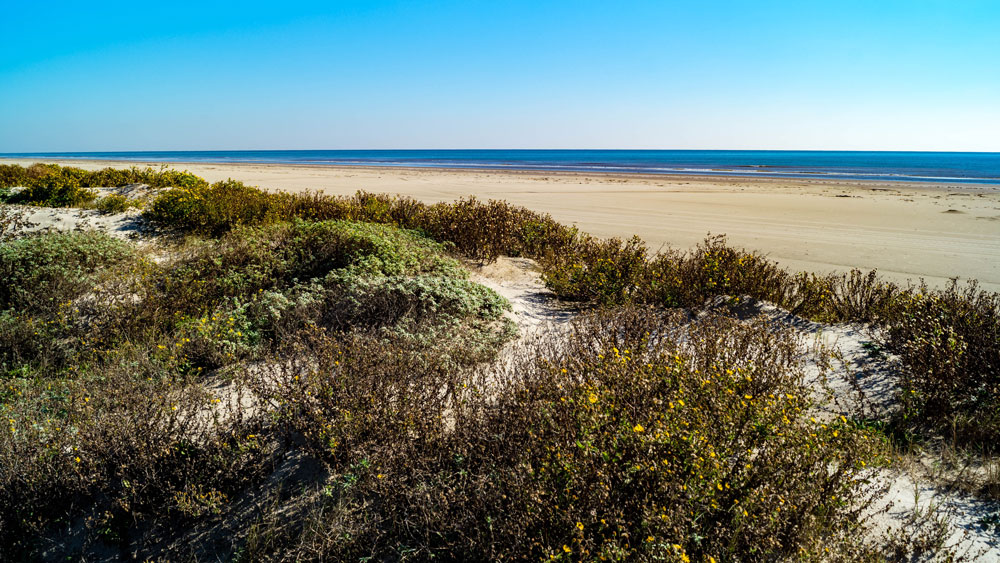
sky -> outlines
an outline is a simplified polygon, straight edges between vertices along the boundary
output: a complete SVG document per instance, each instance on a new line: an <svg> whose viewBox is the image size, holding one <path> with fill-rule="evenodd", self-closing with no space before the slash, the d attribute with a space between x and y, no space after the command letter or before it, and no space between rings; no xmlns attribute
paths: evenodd
<svg viewBox="0 0 1000 563"><path fill-rule="evenodd" d="M997 0L677 1L349 1L129 2L5 2L0 37L0 152L180 150L458 148L579 148L1000 151L1000 4Z"/></svg>

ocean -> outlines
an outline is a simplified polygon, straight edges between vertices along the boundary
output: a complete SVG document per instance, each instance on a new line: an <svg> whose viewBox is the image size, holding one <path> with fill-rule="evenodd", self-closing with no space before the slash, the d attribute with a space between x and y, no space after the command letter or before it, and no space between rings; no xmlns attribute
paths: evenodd
<svg viewBox="0 0 1000 563"><path fill-rule="evenodd" d="M1000 153L944 152L786 151L657 150L275 150L253 151L180 151L7 153L0 156L10 158L120 160L142 162L213 163L263 163L356 166L382 166L578 172L715 175L726 176L815 178L979 184L1000 184Z"/></svg>

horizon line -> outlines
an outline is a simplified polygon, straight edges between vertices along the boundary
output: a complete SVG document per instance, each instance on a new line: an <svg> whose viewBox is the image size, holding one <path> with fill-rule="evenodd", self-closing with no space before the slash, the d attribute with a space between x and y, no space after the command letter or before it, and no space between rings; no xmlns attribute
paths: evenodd
<svg viewBox="0 0 1000 563"><path fill-rule="evenodd" d="M163 149L117 150L55 151L34 151L0 152L0 156L37 155L99 154L106 153L171 153L210 152L279 152L364 151L368 152L381 151L409 151L413 152L428 151L644 151L651 152L662 151L685 152L829 152L852 153L955 153L978 154L1000 154L1000 151L964 150L932 150L880 149L875 150L857 149L707 149L645 148L566 148L349 148L267 149L256 148L252 149Z"/></svg>

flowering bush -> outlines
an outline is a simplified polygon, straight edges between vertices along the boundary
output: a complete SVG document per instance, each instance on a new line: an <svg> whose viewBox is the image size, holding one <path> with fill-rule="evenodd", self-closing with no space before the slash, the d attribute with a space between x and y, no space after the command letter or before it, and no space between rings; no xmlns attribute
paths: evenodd
<svg viewBox="0 0 1000 563"><path fill-rule="evenodd" d="M388 560L406 553L421 559L472 560L502 559L727 561L860 556L867 549L853 535L869 496L865 488L868 467L886 462L879 438L841 418L821 422L810 417L809 391L802 387L793 338L758 323L748 324L713 316L688 326L687 317L637 308L603 311L576 321L569 336L552 339L524 352L499 371L474 371L463 377L439 369L434 357L392 354L383 342L317 340L311 350L318 363L305 373L288 370L272 397L289 427L308 436L310 446L342 481L336 496L313 508L320 515L306 534L280 546L285 558L349 560L364 555Z"/></svg>

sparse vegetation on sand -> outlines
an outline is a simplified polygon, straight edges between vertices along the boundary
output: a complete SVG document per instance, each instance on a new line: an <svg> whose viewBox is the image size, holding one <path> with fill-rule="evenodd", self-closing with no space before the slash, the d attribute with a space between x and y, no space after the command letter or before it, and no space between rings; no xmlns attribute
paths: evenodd
<svg viewBox="0 0 1000 563"><path fill-rule="evenodd" d="M914 545L865 533L865 517L879 494L875 470L890 463L889 437L945 435L957 445L983 450L998 436L1000 300L973 285L940 289L898 286L857 271L832 277L789 273L762 256L732 248L717 236L695 250L650 252L640 240L599 240L523 208L472 199L436 205L364 193L349 197L273 194L232 181L210 184L183 172L136 170L87 172L37 165L0 168L0 186L25 186L17 201L50 205L80 205L73 191L139 182L165 188L148 203L142 216L165 235L139 243L92 232L16 235L15 218L0 214L0 518L0 551L13 559L49 558L203 560L665 560L669 561L892 560L914 556ZM896 410L883 421L816 416L793 334L762 319L740 320L698 310L718 298L766 300L813 320L872 322L904 364ZM486 263L504 255L534 258L556 296L595 305L564 329L516 346L506 299L471 280L458 256Z"/></svg>

